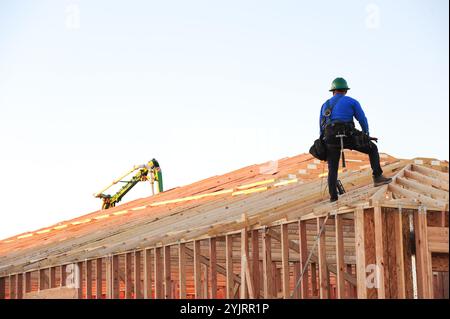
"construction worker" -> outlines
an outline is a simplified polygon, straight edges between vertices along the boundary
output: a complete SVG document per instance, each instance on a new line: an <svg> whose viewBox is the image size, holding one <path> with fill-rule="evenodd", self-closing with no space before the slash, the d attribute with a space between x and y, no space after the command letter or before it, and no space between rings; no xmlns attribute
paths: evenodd
<svg viewBox="0 0 450 319"><path fill-rule="evenodd" d="M380 159L377 146L371 140L369 136L369 131L368 122L359 102L351 97L346 96L347 92L349 88L345 79L341 78L336 78L332 83L330 91L333 93L333 97L326 101L323 105L320 112L320 127L321 137L324 141L326 145L328 168L328 185L331 203L338 200L337 183L338 171L341 148L341 137L343 141L344 148L358 151L369 155L372 170L374 186L379 186L390 183L393 179L384 177L380 164ZM356 129L353 121L353 117L357 119L362 129L362 132Z"/></svg>

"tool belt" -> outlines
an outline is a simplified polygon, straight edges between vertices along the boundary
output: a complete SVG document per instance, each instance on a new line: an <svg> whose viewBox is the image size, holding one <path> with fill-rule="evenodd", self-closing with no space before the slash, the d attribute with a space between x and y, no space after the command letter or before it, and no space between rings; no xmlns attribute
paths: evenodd
<svg viewBox="0 0 450 319"><path fill-rule="evenodd" d="M339 139L335 136L340 135L346 135L346 140L354 145L355 147L360 148L371 147L370 138L368 135L361 131L356 129L353 122L335 122L327 125L324 130L324 138L326 143L329 144L335 145L339 144Z"/></svg>
<svg viewBox="0 0 450 319"><path fill-rule="evenodd" d="M347 136L348 137L352 136L355 130L355 126L353 122L335 122L327 125L324 130L324 139L329 141L335 139L336 135L340 135L342 134Z"/></svg>

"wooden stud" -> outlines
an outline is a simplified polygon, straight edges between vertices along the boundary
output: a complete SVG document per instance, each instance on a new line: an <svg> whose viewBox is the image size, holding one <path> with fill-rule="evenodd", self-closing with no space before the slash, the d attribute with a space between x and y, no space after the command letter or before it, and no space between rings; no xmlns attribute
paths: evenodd
<svg viewBox="0 0 450 319"><path fill-rule="evenodd" d="M264 298L267 299L273 298L273 293L272 295L273 287L272 280L273 276L272 267L272 259L271 242L271 238L268 234L266 230L263 233L262 247L263 259L263 282Z"/></svg>
<svg viewBox="0 0 450 319"><path fill-rule="evenodd" d="M16 298L19 299L23 299L24 294L23 293L23 285L24 277L22 273L18 273L17 275L16 273L16 285L15 290L16 288Z"/></svg>
<svg viewBox="0 0 450 319"><path fill-rule="evenodd" d="M38 284L38 288L39 292L41 290L47 289L47 284L48 280L47 278L46 269L40 269L39 271Z"/></svg>
<svg viewBox="0 0 450 319"><path fill-rule="evenodd" d="M374 208L374 221L375 243L375 249L377 272L377 282L378 284L377 295L379 299L385 299L385 279L384 270L385 266L384 261L383 231L382 215L382 211L380 206L376 205Z"/></svg>
<svg viewBox="0 0 450 319"><path fill-rule="evenodd" d="M402 208L401 210L400 206L394 216L394 240L396 259L397 286L398 298L401 299L406 299L405 271L404 262L403 235L402 212Z"/></svg>
<svg viewBox="0 0 450 319"><path fill-rule="evenodd" d="M171 261L170 246L166 245L168 246L164 246L163 250L164 264L164 295L165 299L173 299L172 295L171 278Z"/></svg>
<svg viewBox="0 0 450 319"><path fill-rule="evenodd" d="M86 260L84 264L85 264L86 282L86 293L85 298L88 299L92 299L92 260Z"/></svg>
<svg viewBox="0 0 450 319"><path fill-rule="evenodd" d="M248 299L248 285L246 273L246 269L248 266L249 247L248 242L248 233L246 228L245 228L241 230L241 239L240 237L241 243L241 276L240 295L240 299Z"/></svg>
<svg viewBox="0 0 450 319"><path fill-rule="evenodd" d="M427 213L425 207L420 207L418 211L414 212L414 224L416 244L416 266L417 282L418 292L419 298L430 299L433 295L432 283L431 254L428 247L427 222Z"/></svg>
<svg viewBox="0 0 450 319"><path fill-rule="evenodd" d="M96 286L96 291L95 296L96 294L96 299L102 299L102 284L103 280L102 265L102 258L97 258L96 261L96 270L95 274Z"/></svg>
<svg viewBox="0 0 450 319"><path fill-rule="evenodd" d="M50 267L49 270L49 288L55 288L56 286L56 267Z"/></svg>
<svg viewBox="0 0 450 319"><path fill-rule="evenodd" d="M112 299L113 297L113 287L112 280L113 282L112 267L112 256L109 256L105 258L105 273L106 279L105 277L106 283L106 298L108 299Z"/></svg>
<svg viewBox="0 0 450 319"><path fill-rule="evenodd" d="M5 277L0 277L0 299L5 299L6 297L6 290Z"/></svg>
<svg viewBox="0 0 450 319"><path fill-rule="evenodd" d="M299 249L300 271L303 271L304 266L305 267L308 256L307 240L306 221L298 221L299 243ZM304 299L308 298L308 268L306 268L302 280L300 284L300 297Z"/></svg>
<svg viewBox="0 0 450 319"><path fill-rule="evenodd" d="M133 270L132 263L132 253L130 252L125 254L125 299L131 299L132 297L133 286L132 279L133 276L132 271Z"/></svg>
<svg viewBox="0 0 450 319"><path fill-rule="evenodd" d="M162 247L158 247L154 249L154 262L155 268L154 266L155 280L155 299L162 299L163 297L163 266L161 260L161 253Z"/></svg>
<svg viewBox="0 0 450 319"><path fill-rule="evenodd" d="M356 262L357 288L358 299L367 299L366 273L365 248L365 237L364 228L365 224L364 217L364 211L362 208L358 208L354 213L355 217L354 219L355 223L355 240Z"/></svg>
<svg viewBox="0 0 450 319"><path fill-rule="evenodd" d="M281 267L282 275L282 294L284 299L290 298L290 279L289 256L289 247L288 228L288 224L281 224L281 249L282 269Z"/></svg>
<svg viewBox="0 0 450 319"><path fill-rule="evenodd" d="M31 273L32 272L26 272L24 278L24 294L27 293L31 292L32 290Z"/></svg>
<svg viewBox="0 0 450 319"><path fill-rule="evenodd" d="M198 299L202 298L201 289L201 268L200 257L201 253L200 248L200 241L196 240L195 242L194 240L194 280L195 298Z"/></svg>
<svg viewBox="0 0 450 319"><path fill-rule="evenodd" d="M259 244L259 231L257 230L253 230L252 233L251 237L252 247L252 271L253 279L252 277L253 286L255 294L255 298L259 298L260 296L260 276L261 278L260 269Z"/></svg>
<svg viewBox="0 0 450 319"><path fill-rule="evenodd" d="M179 298L182 299L186 299L186 244L184 243L180 243L179 246Z"/></svg>
<svg viewBox="0 0 450 319"><path fill-rule="evenodd" d="M120 297L120 292L119 267L119 255L113 255L111 260L112 264L112 269L111 274L112 278L111 282L112 284L111 289L112 287L112 298L115 299L119 299Z"/></svg>
<svg viewBox="0 0 450 319"><path fill-rule="evenodd" d="M336 295L337 299L341 299L345 298L345 285L344 274L345 270L344 257L344 245L343 222L343 216L339 214L335 216L335 230L336 252L336 266L337 270L336 279Z"/></svg>
<svg viewBox="0 0 450 319"><path fill-rule="evenodd" d="M141 251L135 251L134 254L134 298L137 299L141 299L143 298L141 280Z"/></svg>
<svg viewBox="0 0 450 319"><path fill-rule="evenodd" d="M76 284L78 295L78 299L82 299L83 297L83 279L84 275L83 266L83 262L79 262L76 264L76 268L77 266L79 276L75 279L78 281Z"/></svg>
<svg viewBox="0 0 450 319"><path fill-rule="evenodd" d="M17 275L10 275L9 278L9 291L10 299L16 299L17 297L17 293L16 289L17 285L16 283L17 279Z"/></svg>
<svg viewBox="0 0 450 319"><path fill-rule="evenodd" d="M319 291L317 283L317 263L311 263L311 287L312 295L316 297L319 296Z"/></svg>
<svg viewBox="0 0 450 319"><path fill-rule="evenodd" d="M67 282L66 284L67 276L66 269L66 265L61 265L60 268L60 287L62 287L66 286Z"/></svg>
<svg viewBox="0 0 450 319"><path fill-rule="evenodd" d="M145 249L144 252L144 270L143 268L144 274L144 298L147 299L151 299L152 297L152 264L151 249Z"/></svg>
<svg viewBox="0 0 450 319"><path fill-rule="evenodd" d="M213 300L217 298L217 259L216 242L216 238L210 238L209 241L209 252L210 260L209 258L210 286L210 296Z"/></svg>
<svg viewBox="0 0 450 319"><path fill-rule="evenodd" d="M325 227L322 233L319 238L318 247L318 254L319 276L319 295L321 299L329 299L328 280L328 271L326 259ZM319 232L325 220L324 216L317 218L317 231Z"/></svg>
<svg viewBox="0 0 450 319"><path fill-rule="evenodd" d="M226 235L226 289L226 298L231 300L234 296L234 292L233 291L234 287L233 272L233 261L232 256L233 250L232 243L233 239L232 235Z"/></svg>
<svg viewBox="0 0 450 319"><path fill-rule="evenodd" d="M355 298L356 296L356 286L354 286L349 282L347 282L347 297L350 298ZM352 266L351 264L347 264L346 266L346 270L348 274L352 275L353 273Z"/></svg>

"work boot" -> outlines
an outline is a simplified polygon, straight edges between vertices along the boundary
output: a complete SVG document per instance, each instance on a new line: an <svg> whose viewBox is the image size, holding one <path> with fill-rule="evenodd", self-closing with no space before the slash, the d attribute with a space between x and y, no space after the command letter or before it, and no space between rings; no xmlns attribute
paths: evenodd
<svg viewBox="0 0 450 319"><path fill-rule="evenodd" d="M382 185L389 184L392 180L392 178L387 178L382 175L375 177L374 175L373 179L374 183L374 187L377 187Z"/></svg>
<svg viewBox="0 0 450 319"><path fill-rule="evenodd" d="M330 198L330 203L336 202L338 199L338 197L334 197Z"/></svg>

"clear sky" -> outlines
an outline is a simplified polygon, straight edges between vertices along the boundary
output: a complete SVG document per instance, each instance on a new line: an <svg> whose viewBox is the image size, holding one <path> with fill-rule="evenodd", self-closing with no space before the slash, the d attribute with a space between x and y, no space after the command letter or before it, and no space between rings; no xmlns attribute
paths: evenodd
<svg viewBox="0 0 450 319"><path fill-rule="evenodd" d="M351 88L349 95L359 100L367 116L371 133L380 138L379 150L404 159L419 156L448 160L449 156L449 2L445 0L425 0L257 1L230 0L150 1L74 0L0 0L0 239L97 210L101 203L91 195L133 166L156 157L162 166L166 189L249 165L307 152L319 132L318 119L320 106L329 96L329 85L336 76L345 76ZM148 185L140 185L124 201L151 194Z"/></svg>

